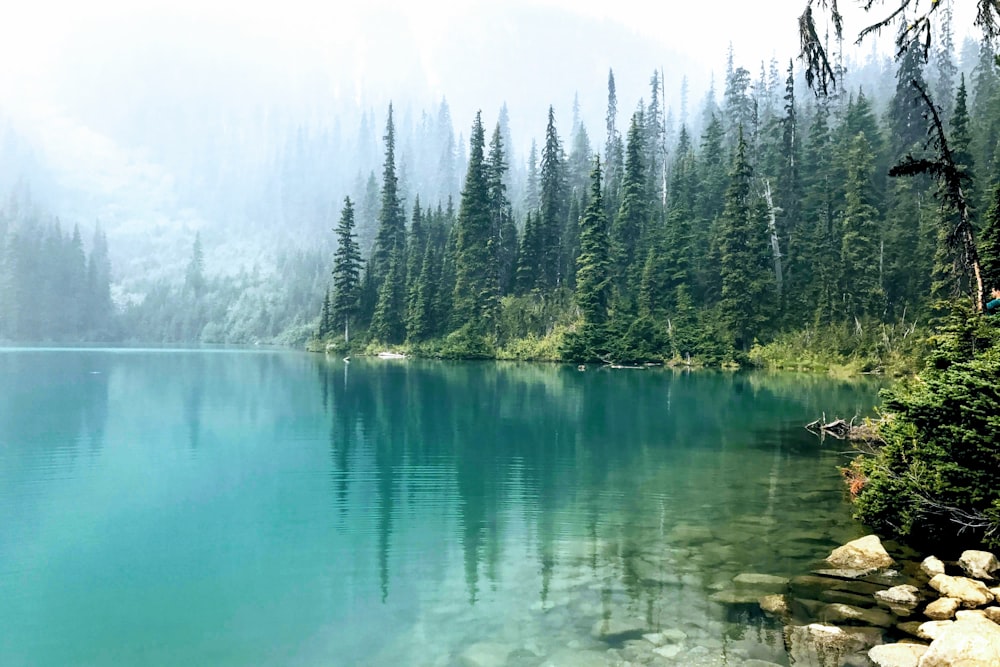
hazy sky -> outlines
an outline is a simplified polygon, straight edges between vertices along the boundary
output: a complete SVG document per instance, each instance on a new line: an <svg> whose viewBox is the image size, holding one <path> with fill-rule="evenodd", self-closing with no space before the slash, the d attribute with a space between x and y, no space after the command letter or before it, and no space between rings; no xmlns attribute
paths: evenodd
<svg viewBox="0 0 1000 667"><path fill-rule="evenodd" d="M689 55L693 59L717 62L731 40L741 60L750 64L775 55L783 59L796 52L796 20L805 0L769 0L760 3L743 0L616 0L492 0L409 0L405 1L371 0L344 2L230 0L35 0L8 4L0 21L0 92L25 96L45 96L46 87L77 61L80 40L108 38L127 46L129 37L167 41L180 51L199 39L218 39L217 48L237 39L244 58L262 58L264 53L289 65L301 60L324 62L344 75L359 74L362 63L350 58L352 51L360 52L375 26L408 33L419 52L405 56L420 59L461 30L465 21L479 11L544 7L620 24L667 49ZM849 18L849 35L862 26L856 11ZM377 75L378 70L369 65L366 70L369 76ZM118 56L129 58L127 49Z"/></svg>

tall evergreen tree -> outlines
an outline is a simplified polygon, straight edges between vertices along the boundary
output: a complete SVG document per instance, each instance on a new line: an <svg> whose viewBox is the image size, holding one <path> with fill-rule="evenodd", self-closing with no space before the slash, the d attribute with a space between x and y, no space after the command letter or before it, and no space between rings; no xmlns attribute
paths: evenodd
<svg viewBox="0 0 1000 667"><path fill-rule="evenodd" d="M398 187L395 159L395 128L393 118L393 108L391 102L388 109L385 134L383 138L385 145L381 199L378 220L379 225L372 255L372 272L376 283L380 283L388 273L390 257L394 251L401 248L405 243L405 222Z"/></svg>
<svg viewBox="0 0 1000 667"><path fill-rule="evenodd" d="M616 85L613 70L609 69L608 82L608 96L606 116L605 163L605 193L604 198L609 219L617 210L620 200L621 176L624 150L620 133L617 128L617 98Z"/></svg>
<svg viewBox="0 0 1000 667"><path fill-rule="evenodd" d="M511 202L508 197L507 181L508 165L505 151L507 146L504 142L500 124L498 123L491 139L486 165L491 228L490 235L491 266L496 272L494 284L498 290L498 297L506 294L513 290L514 277L516 266L518 245L517 234Z"/></svg>
<svg viewBox="0 0 1000 667"><path fill-rule="evenodd" d="M388 272L378 289L378 294L370 329L376 339L389 344L402 343L406 338L405 317L405 266L406 262L405 245L394 248L389 259Z"/></svg>
<svg viewBox="0 0 1000 667"><path fill-rule="evenodd" d="M337 238L337 248L334 254L334 264L332 272L333 282L333 298L330 303L330 327L327 333L334 333L335 328L343 327L345 342L349 342L349 326L352 319L358 311L361 288L360 275L362 260L354 232L355 222L353 205L349 197L345 197L340 219L335 231Z"/></svg>
<svg viewBox="0 0 1000 667"><path fill-rule="evenodd" d="M576 299L585 322L590 325L603 325L606 320L610 296L610 268L608 226L602 198L601 167L599 158L595 158L591 176L591 184L589 202L580 223L580 253L577 261L576 284Z"/></svg>
<svg viewBox="0 0 1000 667"><path fill-rule="evenodd" d="M719 231L721 292L719 302L721 316L736 351L747 352L755 337L762 334L770 313L773 296L772 276L766 242L766 212L754 197L752 190L753 173L747 153L747 146L742 130L738 129L736 146Z"/></svg>
<svg viewBox="0 0 1000 667"><path fill-rule="evenodd" d="M637 281L637 257L639 243L645 231L648 219L648 200L646 194L645 166L643 160L643 140L640 123L637 116L633 115L627 137L625 163L622 187L622 201L611 227L612 254L619 296L625 299L630 297Z"/></svg>
<svg viewBox="0 0 1000 667"><path fill-rule="evenodd" d="M541 197L538 223L540 240L541 260L539 275L541 285L549 289L561 286L567 276L563 273L566 251L563 235L567 212L567 191L565 161L562 145L557 133L553 108L549 106L545 143L542 152L540 177Z"/></svg>
<svg viewBox="0 0 1000 667"><path fill-rule="evenodd" d="M846 156L845 210L843 215L840 253L843 281L840 286L843 303L843 312L848 318L878 317L883 314L885 306L885 296L882 283L882 260L878 210L874 204L874 195L872 191L872 174L874 170L874 158L867 139L860 132L854 139Z"/></svg>
<svg viewBox="0 0 1000 667"><path fill-rule="evenodd" d="M499 288L494 284L499 274L491 256L493 240L489 185L484 149L485 138L480 113L476 114L471 136L468 169L460 203L456 229L456 277L453 301L455 323L472 323L483 328L480 332L485 333L495 321Z"/></svg>

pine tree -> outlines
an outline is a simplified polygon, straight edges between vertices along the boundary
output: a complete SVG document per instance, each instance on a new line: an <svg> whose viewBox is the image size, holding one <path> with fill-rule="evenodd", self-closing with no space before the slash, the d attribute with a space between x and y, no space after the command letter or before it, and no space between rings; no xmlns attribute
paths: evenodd
<svg viewBox="0 0 1000 667"><path fill-rule="evenodd" d="M386 131L384 136L385 150L381 196L381 203L378 218L379 225L375 240L372 256L372 271L375 282L380 283L388 273L388 267L391 254L405 244L405 223L398 188L399 187L395 162L395 130L393 118L393 108L390 102L387 116Z"/></svg>
<svg viewBox="0 0 1000 667"><path fill-rule="evenodd" d="M530 211L526 217L517 261L516 282L516 291L520 294L526 294L539 287L541 255L541 240L536 217Z"/></svg>
<svg viewBox="0 0 1000 667"><path fill-rule="evenodd" d="M873 202L872 179L874 168L874 158L867 139L860 132L854 139L846 155L845 209L842 221L841 248L840 256L843 280L840 286L843 302L843 313L851 319L882 315L885 307L885 296L882 284L881 242L879 228L879 213Z"/></svg>
<svg viewBox="0 0 1000 667"><path fill-rule="evenodd" d="M610 296L610 267L608 226L602 198L601 167L599 158L595 158L591 176L591 185L589 202L580 223L580 253L577 259L576 280L576 299L585 323L592 326L601 326L606 322Z"/></svg>
<svg viewBox="0 0 1000 667"><path fill-rule="evenodd" d="M735 350L747 352L755 337L761 334L768 319L773 291L766 241L765 211L761 202L755 200L752 191L753 172L747 154L747 146L742 130L738 128L736 150L734 156L719 231L721 292L719 302L721 316L730 336Z"/></svg>
<svg viewBox="0 0 1000 667"><path fill-rule="evenodd" d="M980 256L983 273L983 280L988 290L1000 289L1000 180L999 178L992 192L992 204L985 217L983 229L980 239Z"/></svg>
<svg viewBox="0 0 1000 667"><path fill-rule="evenodd" d="M108 340L111 331L114 308L110 292L111 268L107 238L99 222L95 227L90 254L87 261L87 288L86 327L90 338L96 340Z"/></svg>
<svg viewBox="0 0 1000 667"><path fill-rule="evenodd" d="M623 148L621 136L617 128L617 97L615 80L613 70L609 69L608 82L608 97L606 117L605 164L605 191L604 198L609 219L614 215L618 208L620 201L621 177L623 157Z"/></svg>
<svg viewBox="0 0 1000 667"><path fill-rule="evenodd" d="M473 322L484 334L494 323L498 297L498 287L494 284L498 275L498 268L494 266L492 252L492 221L487 166L484 155L484 132L481 120L481 113L477 113L472 129L468 169L460 203L456 229L456 277L453 300L454 316L459 323Z"/></svg>
<svg viewBox="0 0 1000 667"><path fill-rule="evenodd" d="M378 290L378 295L373 315L370 329L376 339L385 343L394 344L402 343L405 339L406 333L404 317L405 303L405 248L397 247L390 254L388 271Z"/></svg>
<svg viewBox="0 0 1000 667"><path fill-rule="evenodd" d="M185 290L198 299L203 293L205 288L204 267L204 258L200 236L200 232L196 232L195 239L193 243L191 257L188 264L185 275Z"/></svg>
<svg viewBox="0 0 1000 667"><path fill-rule="evenodd" d="M359 309L359 301L361 294L361 286L359 279L362 263L360 251L354 235L355 222L353 205L349 197L345 197L339 223L335 230L337 237L337 249L334 254L334 264L332 272L334 294L330 306L330 324L327 333L334 334L334 328L343 327L345 342L349 342L349 324Z"/></svg>
<svg viewBox="0 0 1000 667"><path fill-rule="evenodd" d="M541 286L550 289L559 287L566 278L563 271L566 249L563 242L563 231L567 214L567 193L565 163L562 146L556 128L553 108L549 106L545 143L542 152L540 177L541 197L538 223L541 257L539 276Z"/></svg>
<svg viewBox="0 0 1000 667"><path fill-rule="evenodd" d="M508 168L501 126L498 122L492 137L486 164L491 230L490 248L491 254L491 265L496 271L494 284L498 290L497 298L513 291L517 258L518 242L512 207L507 192Z"/></svg>
<svg viewBox="0 0 1000 667"><path fill-rule="evenodd" d="M643 140L639 118L633 115L627 137L625 164L622 187L622 202L611 226L612 260L615 268L614 273L617 279L617 288L620 295L626 299L630 296L638 279L637 254L640 240L645 232L648 219L645 170L643 159Z"/></svg>
<svg viewBox="0 0 1000 667"><path fill-rule="evenodd" d="M895 93L891 101L888 113L891 141L891 158L894 162L907 153L921 147L926 137L926 123L923 117L923 107L913 82L926 89L923 73L923 62L920 45L914 42L908 45L900 58L896 76L897 81Z"/></svg>

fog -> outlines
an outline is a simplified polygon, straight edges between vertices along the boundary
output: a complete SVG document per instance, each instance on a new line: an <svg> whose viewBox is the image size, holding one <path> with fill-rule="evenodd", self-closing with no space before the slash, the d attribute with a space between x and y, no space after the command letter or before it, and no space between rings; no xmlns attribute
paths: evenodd
<svg viewBox="0 0 1000 667"><path fill-rule="evenodd" d="M651 76L660 71L668 121L697 128L704 99L713 77L720 96L728 48L755 78L774 59L782 75L797 49L797 18L804 0L776 0L765 5L734 0L707 3L579 0L437 2L285 3L99 0L95 2L33 2L5 9L0 33L0 197L12 192L70 226L90 229L99 221L108 236L117 301L142 298L151 280L181 280L196 231L204 238L207 271L219 273L274 267L276 249L330 249L337 208L345 195L362 198L370 174L379 175L388 103L395 105L401 180L408 207L417 195L429 206L459 194L466 137L477 109L490 129L507 105L513 198L516 206L531 142L543 139L548 105L555 108L558 130L568 151L574 129L582 123L596 152L604 147L608 70L616 74L619 131L641 99L649 100ZM456 162L442 184L440 151L451 142ZM886 48L869 45L857 58L886 59ZM848 13L848 35L863 25L857 11ZM957 12L956 26L971 25Z"/></svg>

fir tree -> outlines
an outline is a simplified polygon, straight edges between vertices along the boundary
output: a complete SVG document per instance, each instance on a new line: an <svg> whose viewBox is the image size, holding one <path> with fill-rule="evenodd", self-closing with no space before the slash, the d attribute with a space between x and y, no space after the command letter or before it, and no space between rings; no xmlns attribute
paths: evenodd
<svg viewBox="0 0 1000 667"><path fill-rule="evenodd" d="M580 253L577 259L576 280L576 299L585 323L594 326L603 325L606 321L610 295L610 267L608 227L602 198L601 167L599 158L595 158L591 176L591 185L589 202L580 223Z"/></svg>
<svg viewBox="0 0 1000 667"><path fill-rule="evenodd" d="M981 249L980 253L983 275L983 281L988 290L1000 289L1000 180L999 178L992 192L992 204L985 216L983 229L980 240Z"/></svg>
<svg viewBox="0 0 1000 667"><path fill-rule="evenodd" d="M477 113L472 129L468 169L460 203L456 229L456 278L453 297L454 317L457 322L471 322L478 326L489 327L494 323L499 289L494 284L499 273L491 258L492 245L492 223L489 186L484 150L484 132L481 120L481 114Z"/></svg>
<svg viewBox="0 0 1000 667"><path fill-rule="evenodd" d="M358 311L361 288L359 278L362 262L359 248L354 235L355 222L353 205L349 197L345 197L340 219L335 231L337 236L337 248L334 254L334 264L332 272L334 295L329 307L330 316L328 333L332 334L336 328L343 327L345 342L349 342L349 326L352 319Z"/></svg>
<svg viewBox="0 0 1000 667"><path fill-rule="evenodd" d="M882 267L878 209L874 206L871 180L874 167L874 158L865 135L859 133L854 139L846 155L845 209L842 222L841 249L840 255L843 281L840 287L845 315L851 318L860 318L868 316L879 316L884 312L885 298L882 283Z"/></svg>
<svg viewBox="0 0 1000 667"><path fill-rule="evenodd" d="M767 321L773 288L765 237L766 225L761 202L755 200L752 191L753 172L747 154L747 145L741 130L737 130L737 143L721 218L719 235L721 291L719 302L721 316L736 351L747 352L755 337L763 333L763 328Z"/></svg>
<svg viewBox="0 0 1000 667"><path fill-rule="evenodd" d="M383 138L385 145L381 201L378 218L379 225L371 260L373 276L376 283L380 283L388 273L388 267L391 254L405 244L405 223L399 194L395 160L395 130L393 118L393 108L391 102L388 111L385 134Z"/></svg>
<svg viewBox="0 0 1000 667"><path fill-rule="evenodd" d="M497 298L512 291L515 276L518 246L517 233L511 203L508 197L507 182L508 167L505 152L505 146L500 125L498 122L492 137L486 164L489 205L491 223L490 234L491 267L497 273L493 281L498 291Z"/></svg>
<svg viewBox="0 0 1000 667"><path fill-rule="evenodd" d="M539 280L541 285L549 289L559 287L565 278L562 273L565 249L563 242L563 230L567 213L565 163L562 146L556 130L553 107L549 106L545 143L542 152L540 178L541 194L538 224L541 258L539 269Z"/></svg>
<svg viewBox="0 0 1000 667"><path fill-rule="evenodd" d="M637 116L633 116L627 138L625 164L622 187L622 201L611 228L612 255L619 293L624 297L630 295L637 279L636 265L638 245L644 233L648 218L645 171L643 160L643 143L640 123Z"/></svg>

